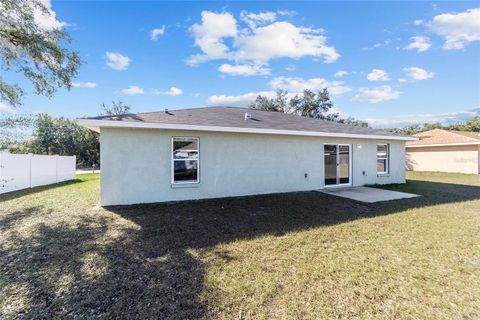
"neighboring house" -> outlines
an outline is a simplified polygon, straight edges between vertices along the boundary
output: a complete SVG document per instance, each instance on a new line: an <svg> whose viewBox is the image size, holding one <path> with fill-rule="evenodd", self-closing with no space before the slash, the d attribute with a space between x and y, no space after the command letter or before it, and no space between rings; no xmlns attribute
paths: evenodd
<svg viewBox="0 0 480 320"><path fill-rule="evenodd" d="M454 172L476 174L480 174L480 133L476 132L455 131L440 129L434 129L414 135L420 140L407 142L406 146L407 154L407 169L417 171L429 171Z"/></svg>
<svg viewBox="0 0 480 320"><path fill-rule="evenodd" d="M372 184L405 183L405 142L416 138L328 121L302 117L289 114L232 107L210 107L202 108L77 119L79 124L100 132L101 153L101 205L112 205L157 202L313 190L326 187L355 186Z"/></svg>

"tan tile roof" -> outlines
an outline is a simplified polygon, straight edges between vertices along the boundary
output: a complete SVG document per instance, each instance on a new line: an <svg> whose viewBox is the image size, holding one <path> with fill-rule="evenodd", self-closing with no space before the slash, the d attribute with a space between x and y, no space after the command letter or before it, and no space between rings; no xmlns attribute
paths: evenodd
<svg viewBox="0 0 480 320"><path fill-rule="evenodd" d="M413 135L420 139L416 141L408 141L406 145L408 146L431 145L443 144L466 143L480 143L480 133L476 132L457 131L440 129L435 129L423 132Z"/></svg>

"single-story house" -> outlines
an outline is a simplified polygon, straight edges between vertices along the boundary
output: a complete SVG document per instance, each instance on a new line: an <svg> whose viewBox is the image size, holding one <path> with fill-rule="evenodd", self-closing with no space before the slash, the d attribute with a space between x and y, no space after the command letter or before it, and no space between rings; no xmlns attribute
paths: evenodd
<svg viewBox="0 0 480 320"><path fill-rule="evenodd" d="M333 187L397 183L405 183L405 142L418 139L412 137L366 128L289 114L232 107L208 107L201 108L86 118L78 119L78 123L100 133L101 157L101 205L114 205L171 201L311 190Z"/></svg>
<svg viewBox="0 0 480 320"><path fill-rule="evenodd" d="M480 173L480 133L439 129L434 129L414 135L420 140L414 141L410 141L406 143L407 163L407 169L415 171L428 171L451 172L478 174Z"/></svg>

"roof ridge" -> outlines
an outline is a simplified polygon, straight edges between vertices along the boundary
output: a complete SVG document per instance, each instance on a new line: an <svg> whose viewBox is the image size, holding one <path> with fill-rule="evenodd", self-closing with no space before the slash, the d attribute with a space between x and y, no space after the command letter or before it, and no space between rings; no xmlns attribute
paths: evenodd
<svg viewBox="0 0 480 320"><path fill-rule="evenodd" d="M452 130L444 129L442 130L444 130L460 136L469 138L473 139L480 140L480 133L471 131ZM478 137L478 139L475 139L477 138L471 136L471 134L474 135L476 134Z"/></svg>
<svg viewBox="0 0 480 320"><path fill-rule="evenodd" d="M163 111L167 110L170 112L180 111L199 110L203 109L222 108L227 108L240 109L247 110L262 111L271 112L267 110L265 110L253 109L248 107L244 107L226 106L201 106L203 107L198 107L184 108L174 109L164 108L164 110L152 111L143 112L129 113L127 114L145 114L158 113L165 112Z"/></svg>
<svg viewBox="0 0 480 320"><path fill-rule="evenodd" d="M224 106L205 106L203 107L190 108L180 109L171 109L165 108L165 110L145 112L131 113L124 114L127 115L150 114L160 113L165 112L166 109L168 112L183 111L210 109L217 108L224 109L226 108L231 109L250 110L250 111L267 113L280 114L291 116L295 116L300 117L302 116L293 113L281 112L276 112L268 110L257 109L246 107ZM323 121L328 121L330 120L316 118L304 117L306 119L316 120ZM337 123L344 126L351 126L348 124L339 122L335 122Z"/></svg>
<svg viewBox="0 0 480 320"><path fill-rule="evenodd" d="M176 111L180 111L197 110L209 108L213 108L212 107L204 106L202 107L183 108L178 109L174 109L164 108L164 110L152 111L143 112L129 113L130 114L144 114L159 113L167 111L172 111L172 112ZM215 107L214 105L213 107Z"/></svg>
<svg viewBox="0 0 480 320"><path fill-rule="evenodd" d="M480 138L480 132L470 131L455 130L440 128L435 128L426 131L418 132L416 135L424 134L433 131L442 131L463 136L464 133L469 134L478 134Z"/></svg>
<svg viewBox="0 0 480 320"><path fill-rule="evenodd" d="M399 136L405 137L407 136L392 133L384 130L367 127L358 127L351 124L328 120L305 117L301 116L298 112L293 113L289 112L273 112L273 111L231 106L208 106L206 107L201 107L181 109L171 109L167 112L163 111L156 111L133 113L115 116L100 116L88 118L84 118L84 120L96 120L117 121L121 122L125 125L130 122L141 122L144 127L147 123L154 124L163 124L199 126L224 127L239 128L255 130L265 129L266 130L283 130L313 132L319 132L344 133L353 134ZM251 121L244 121L244 113L251 113L253 117Z"/></svg>
<svg viewBox="0 0 480 320"><path fill-rule="evenodd" d="M456 144L478 144L480 141L480 134L477 132L464 131L456 130L450 130L438 128L437 128L419 133L414 136L420 138L420 140L408 142L408 145L413 146L431 145Z"/></svg>
<svg viewBox="0 0 480 320"><path fill-rule="evenodd" d="M480 134L480 132L473 131L459 130L447 130L449 131L457 133L473 133Z"/></svg>

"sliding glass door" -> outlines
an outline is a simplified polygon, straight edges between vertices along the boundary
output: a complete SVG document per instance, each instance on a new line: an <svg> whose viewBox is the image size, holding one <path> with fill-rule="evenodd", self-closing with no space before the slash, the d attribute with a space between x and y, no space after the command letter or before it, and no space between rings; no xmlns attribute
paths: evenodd
<svg viewBox="0 0 480 320"><path fill-rule="evenodd" d="M351 165L351 149L350 145L346 144L324 144L324 154L325 186L345 185L349 185L351 182L351 175L350 171Z"/></svg>
<svg viewBox="0 0 480 320"><path fill-rule="evenodd" d="M324 145L324 155L325 177L325 185L336 185L337 183L337 145Z"/></svg>

